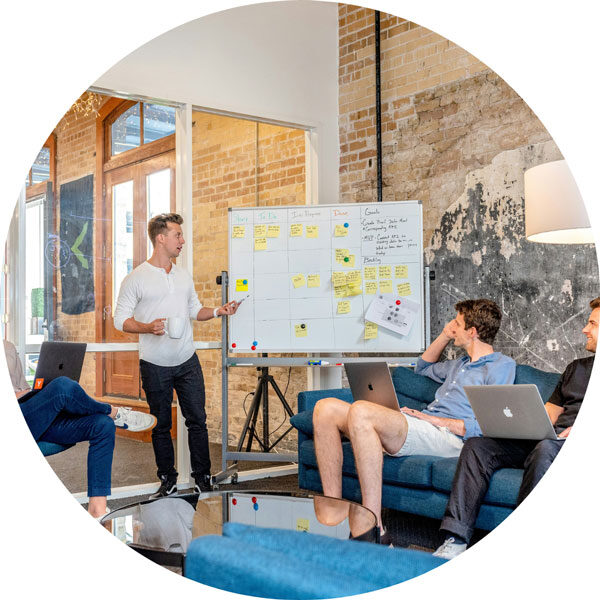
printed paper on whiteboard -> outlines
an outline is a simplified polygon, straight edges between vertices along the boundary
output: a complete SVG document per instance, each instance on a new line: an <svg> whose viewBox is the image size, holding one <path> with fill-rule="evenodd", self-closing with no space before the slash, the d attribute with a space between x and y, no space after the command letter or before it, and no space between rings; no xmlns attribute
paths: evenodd
<svg viewBox="0 0 600 600"><path fill-rule="evenodd" d="M411 327L419 313L420 304L404 297L389 294L385 295L379 294L373 299L366 312L365 319L397 333L401 335L407 335L410 331Z"/></svg>

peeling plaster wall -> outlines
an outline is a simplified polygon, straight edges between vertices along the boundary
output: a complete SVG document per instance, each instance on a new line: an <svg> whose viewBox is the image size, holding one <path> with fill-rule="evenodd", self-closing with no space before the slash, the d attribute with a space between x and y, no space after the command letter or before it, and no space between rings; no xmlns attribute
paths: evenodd
<svg viewBox="0 0 600 600"><path fill-rule="evenodd" d="M453 303L465 298L489 297L499 304L503 312L503 322L494 347L518 361L549 371L562 371L569 361L585 356L584 337L581 332L589 313L589 300L599 295L597 258L594 245L556 245L531 243L525 239L523 172L531 167L562 158L554 142L550 141L498 153L488 166L470 172L466 178L464 193L444 212L425 252L426 263L435 271L435 281L431 282L431 311L432 337L438 335L446 321L454 316ZM456 356L456 350L449 349L448 356Z"/></svg>

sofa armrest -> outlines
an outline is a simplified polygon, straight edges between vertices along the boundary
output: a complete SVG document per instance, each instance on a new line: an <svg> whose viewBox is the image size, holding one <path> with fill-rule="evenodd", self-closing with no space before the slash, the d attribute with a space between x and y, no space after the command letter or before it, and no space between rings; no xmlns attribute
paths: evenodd
<svg viewBox="0 0 600 600"><path fill-rule="evenodd" d="M302 412L308 410L312 411L316 403L321 399L331 397L338 398L349 403L353 402L352 394L349 388L338 388L338 389L303 391L298 394L298 412Z"/></svg>

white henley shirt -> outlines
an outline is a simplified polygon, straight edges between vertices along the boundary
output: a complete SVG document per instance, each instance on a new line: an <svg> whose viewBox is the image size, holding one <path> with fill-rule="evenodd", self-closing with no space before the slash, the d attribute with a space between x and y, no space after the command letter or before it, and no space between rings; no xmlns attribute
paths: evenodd
<svg viewBox="0 0 600 600"><path fill-rule="evenodd" d="M149 323L159 318L180 317L187 317L183 333L180 339L172 339L167 335L139 334L139 358L156 365L171 367L179 365L190 359L194 352L192 328L190 319L195 319L202 306L195 290L192 277L183 269L179 268L174 264L168 274L165 269L156 267L145 261L126 276L121 285L114 317L114 327L123 332L123 322L132 317L138 322Z"/></svg>

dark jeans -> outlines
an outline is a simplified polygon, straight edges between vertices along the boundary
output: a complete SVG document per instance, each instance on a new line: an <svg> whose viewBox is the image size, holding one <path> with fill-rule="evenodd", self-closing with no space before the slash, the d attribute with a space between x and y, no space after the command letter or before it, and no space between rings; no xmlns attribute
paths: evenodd
<svg viewBox="0 0 600 600"><path fill-rule="evenodd" d="M460 455L454 478L450 497L440 529L462 537L468 542L472 535L479 510L488 489L490 479L495 471L502 468L513 468L525 470L517 501L517 505L523 501L537 484L549 467L562 447L563 441L549 440L536 441L526 440L515 440L477 437L468 439L465 443Z"/></svg>
<svg viewBox="0 0 600 600"><path fill-rule="evenodd" d="M98 402L87 395L78 383L66 377L59 377L46 385L41 391L31 392L20 399L20 407L26 422L35 440L63 444L71 444L88 440L89 446L87 463L88 479L88 496L108 496L111 491L111 473L115 436L115 423L109 415L112 409L109 404Z"/></svg>
<svg viewBox="0 0 600 600"><path fill-rule="evenodd" d="M188 432L188 438L193 479L198 479L210 473L210 460L205 407L205 391L202 370L197 356L194 352L191 358L180 365L172 367L159 366L140 359L140 368L143 388L145 392L151 414L157 418L157 423L152 432L152 440L159 478L175 482L178 474L175 468L174 451L170 431L172 425L171 408L175 389Z"/></svg>

